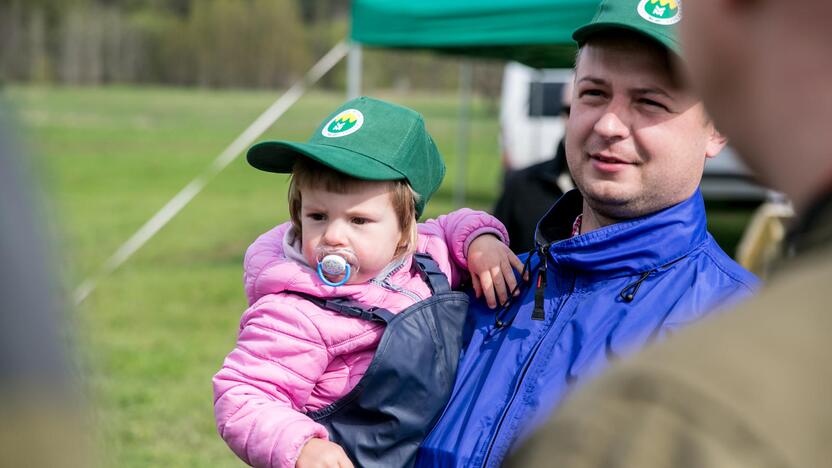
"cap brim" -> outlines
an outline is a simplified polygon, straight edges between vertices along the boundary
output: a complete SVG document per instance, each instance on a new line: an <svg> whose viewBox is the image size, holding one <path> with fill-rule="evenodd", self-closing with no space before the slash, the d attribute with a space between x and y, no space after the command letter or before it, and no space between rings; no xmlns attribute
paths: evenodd
<svg viewBox="0 0 832 468"><path fill-rule="evenodd" d="M404 175L387 165L365 155L343 148L326 145L290 142L284 141L265 141L252 146L247 153L247 161L254 167L263 171L279 173L291 173L295 161L298 156L309 158L333 169L359 179L372 180L394 180L405 179Z"/></svg>
<svg viewBox="0 0 832 468"><path fill-rule="evenodd" d="M616 30L624 30L636 33L653 40L659 43L666 48L677 55L681 56L681 51L678 43L668 36L646 31L642 29L636 28L628 24L616 22L599 22L597 23L591 23L577 29L573 32L572 37L579 45L584 44L591 36L603 31Z"/></svg>

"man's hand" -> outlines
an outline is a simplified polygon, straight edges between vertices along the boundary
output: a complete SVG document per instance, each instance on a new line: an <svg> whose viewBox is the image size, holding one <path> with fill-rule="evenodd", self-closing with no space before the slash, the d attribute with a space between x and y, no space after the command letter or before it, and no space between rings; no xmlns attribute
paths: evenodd
<svg viewBox="0 0 832 468"><path fill-rule="evenodd" d="M478 237L470 243L467 255L468 268L472 278L472 284L475 291L476 297L480 298L484 295L488 306L493 309L499 304L505 304L517 283L512 267L520 273L523 268L523 264L515 254L502 242L495 235L486 234Z"/></svg>
<svg viewBox="0 0 832 468"><path fill-rule="evenodd" d="M296 462L295 468L353 468L353 465L341 447L334 443L324 439L312 438L302 448L299 456Z"/></svg>

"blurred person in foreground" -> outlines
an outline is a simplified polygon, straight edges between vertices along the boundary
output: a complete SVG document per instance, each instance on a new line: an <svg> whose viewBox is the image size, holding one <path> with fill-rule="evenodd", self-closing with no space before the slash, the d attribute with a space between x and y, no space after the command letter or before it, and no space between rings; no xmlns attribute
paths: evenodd
<svg viewBox="0 0 832 468"><path fill-rule="evenodd" d="M790 196L798 216L789 236L789 248L795 257L783 261L763 293L737 310L696 327L619 366L583 390L514 455L511 466L608 467L828 467L832 458L832 366L829 362L832 352L829 288L832 283L832 150L826 139L832 120L832 3L827 0L698 0L684 3L683 38L691 78L720 128L726 132L744 159L766 183Z"/></svg>
<svg viewBox="0 0 832 468"><path fill-rule="evenodd" d="M576 62L574 93L566 133L566 157L578 190L567 192L538 223L535 253L526 258L532 281L514 301L497 314L473 303L471 309L472 331L460 363L454 391L444 413L420 449L417 466L497 466L516 442L534 431L575 385L598 374L612 360L626 355L697 320L719 307L748 297L756 287L756 279L727 256L708 233L703 200L698 188L706 158L717 155L725 143L704 111L703 105L671 66L679 51L674 27L680 16L672 1L658 14L646 10L647 0L608 0L602 4L598 17L573 33L580 47Z"/></svg>
<svg viewBox="0 0 832 468"><path fill-rule="evenodd" d="M75 467L90 466L84 414L77 382L71 370L71 359L68 353L65 305L56 280L42 220L38 218L38 211L32 182L19 148L12 137L15 133L10 121L8 106L0 95L0 420L0 467Z"/></svg>

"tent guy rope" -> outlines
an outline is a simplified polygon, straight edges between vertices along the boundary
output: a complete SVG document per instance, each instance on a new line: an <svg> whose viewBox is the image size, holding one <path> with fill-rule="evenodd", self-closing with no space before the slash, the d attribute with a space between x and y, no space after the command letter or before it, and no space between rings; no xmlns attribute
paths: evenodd
<svg viewBox="0 0 832 468"><path fill-rule="evenodd" d="M76 305L82 303L95 289L101 280L113 272L125 262L184 208L191 201L199 194L210 181L233 161L303 96L309 86L316 82L346 56L350 46L345 39L337 44L308 71L305 76L282 95L230 144L226 147L204 171L191 181L112 254L96 273L85 280L76 289L73 296Z"/></svg>

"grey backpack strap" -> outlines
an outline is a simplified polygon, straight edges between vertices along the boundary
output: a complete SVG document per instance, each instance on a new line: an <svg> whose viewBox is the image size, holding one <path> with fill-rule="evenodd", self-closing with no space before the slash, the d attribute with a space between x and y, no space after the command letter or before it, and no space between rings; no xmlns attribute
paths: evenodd
<svg viewBox="0 0 832 468"><path fill-rule="evenodd" d="M413 256L421 276L423 280L427 283L434 295L451 291L450 285L446 276L441 270L438 265L428 253L415 252Z"/></svg>

